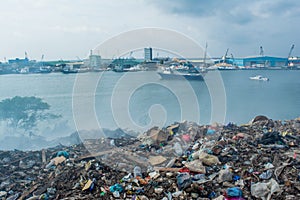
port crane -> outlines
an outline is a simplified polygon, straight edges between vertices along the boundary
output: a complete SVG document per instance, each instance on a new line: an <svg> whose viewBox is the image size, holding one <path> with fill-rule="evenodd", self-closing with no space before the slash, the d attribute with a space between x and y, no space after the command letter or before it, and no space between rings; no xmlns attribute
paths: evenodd
<svg viewBox="0 0 300 200"><path fill-rule="evenodd" d="M264 51L262 46L260 46L260 56L264 57L262 56L264 56Z"/></svg>
<svg viewBox="0 0 300 200"><path fill-rule="evenodd" d="M237 65L235 64L235 60L233 54L231 52L232 65L233 66Z"/></svg>
<svg viewBox="0 0 300 200"><path fill-rule="evenodd" d="M206 63L207 51L208 45L206 41L206 44L204 54L203 63L204 69L206 67Z"/></svg>
<svg viewBox="0 0 300 200"><path fill-rule="evenodd" d="M290 49L288 55L286 63L286 66L289 66L289 59L291 56L293 50L295 46L294 44L293 44Z"/></svg>
<svg viewBox="0 0 300 200"><path fill-rule="evenodd" d="M42 68L43 66L44 54L42 54L40 63L41 63Z"/></svg>
<svg viewBox="0 0 300 200"><path fill-rule="evenodd" d="M290 49L288 56L288 58L290 58L295 45L293 44Z"/></svg>
<svg viewBox="0 0 300 200"><path fill-rule="evenodd" d="M225 53L225 54L222 59L223 59L223 63L227 62L226 61L226 59L229 49L228 47Z"/></svg>
<svg viewBox="0 0 300 200"><path fill-rule="evenodd" d="M78 61L78 62L82 62L82 58L81 60L79 56L76 56L76 57Z"/></svg>

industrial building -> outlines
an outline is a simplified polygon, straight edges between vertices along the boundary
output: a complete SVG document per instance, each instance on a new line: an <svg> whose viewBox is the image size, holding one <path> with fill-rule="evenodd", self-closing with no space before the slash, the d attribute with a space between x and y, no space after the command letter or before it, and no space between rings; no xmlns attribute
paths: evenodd
<svg viewBox="0 0 300 200"><path fill-rule="evenodd" d="M150 47L148 48L144 48L144 57L145 61L151 61L152 59L152 48Z"/></svg>
<svg viewBox="0 0 300 200"><path fill-rule="evenodd" d="M102 63L101 62L101 56L99 55L93 54L92 49L90 52L89 58L84 60L84 67L86 67L92 69L98 69L100 68Z"/></svg>
<svg viewBox="0 0 300 200"><path fill-rule="evenodd" d="M287 62L287 58L274 57L268 56L258 56L256 57L237 58L232 58L226 59L226 63L229 63L239 67L252 68L272 68L272 67L276 68L281 67L285 67Z"/></svg>

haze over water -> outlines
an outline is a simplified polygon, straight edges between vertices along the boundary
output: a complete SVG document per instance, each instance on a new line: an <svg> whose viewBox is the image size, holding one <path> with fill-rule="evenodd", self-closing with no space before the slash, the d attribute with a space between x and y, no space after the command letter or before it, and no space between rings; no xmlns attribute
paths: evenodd
<svg viewBox="0 0 300 200"><path fill-rule="evenodd" d="M94 99L94 109L98 125L102 128L115 129L120 127L137 131L146 130L153 125L165 126L177 121L184 121L184 112L191 116L190 120L197 119L195 105L181 105L180 95L192 99L194 94L201 114L198 123L203 124L212 123L211 119L212 105L211 96L205 82L197 81L170 81L157 79L140 84L131 91L126 89L122 91L117 89L120 85L131 89L134 82L143 80L148 76L153 76L156 72L142 72L130 73L130 79L122 80L126 74L111 72L104 73L87 73L81 74L87 81L84 85L81 92L73 95L73 89L77 74L64 75L60 73L17 75L1 75L0 80L0 100L17 96L33 96L40 97L51 106L50 112L62 115L60 121L55 124L43 124L38 134L51 138L68 135L76 130L73 115L74 108L72 104L73 98L79 98L81 107L85 109L87 99ZM224 104L226 108L226 117L224 123L233 122L239 124L247 123L257 115L264 115L277 120L293 119L299 117L300 103L300 71L269 70L259 71L246 70L244 71L224 71L220 72L223 80L226 97ZM88 129L98 129L90 123L91 119L86 118L84 114L79 116L80 127ZM250 80L249 77L260 74L269 78L268 82ZM96 87L95 93L89 93L88 87ZM1 137L5 136L5 129L2 124ZM175 89L164 87L165 84L171 84ZM97 81L97 86L89 85ZM129 116L128 120L123 118ZM191 85L190 89L186 84ZM128 100L128 92L130 92Z"/></svg>

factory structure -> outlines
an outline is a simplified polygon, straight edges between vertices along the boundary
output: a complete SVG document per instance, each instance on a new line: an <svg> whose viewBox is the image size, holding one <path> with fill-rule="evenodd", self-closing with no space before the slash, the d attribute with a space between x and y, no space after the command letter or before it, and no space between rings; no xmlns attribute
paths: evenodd
<svg viewBox="0 0 300 200"><path fill-rule="evenodd" d="M288 54L287 57L276 57L265 55L261 45L259 55L241 58L234 57L232 53L229 55L229 49L227 49L224 55L220 58L207 58L206 51L207 53L207 46L203 58L189 59L165 58L153 57L153 49L150 47L144 47L144 58L137 59L131 56L127 58L123 58L119 57L115 59L102 59L100 55L94 54L91 50L87 59L82 60L77 56L78 60L68 61L44 61L44 54L39 61L29 59L26 52L24 58L9 59L7 62L1 63L0 61L0 74L23 73L44 73L57 72L70 73L112 70L117 72L134 71L154 71L158 69L162 66L165 67L169 65L180 65L183 63L191 63L193 66L209 70L255 69L300 69L300 57L291 56L295 45L292 45Z"/></svg>
<svg viewBox="0 0 300 200"><path fill-rule="evenodd" d="M284 67L286 64L288 59L286 58L275 57L267 56L251 56L253 57L237 58L233 59L231 58L227 59L227 61L226 62L238 67L243 68L261 68L280 67Z"/></svg>
<svg viewBox="0 0 300 200"><path fill-rule="evenodd" d="M252 56L241 58L235 58L232 54L228 55L229 48L226 52L222 58L213 58L206 62L208 66L209 67L215 69L219 68L220 69L275 69L290 69L299 68L300 70L300 58L298 57L292 57L292 52L294 48L294 45L292 45L289 52L287 57L281 57L265 56L264 51L262 45L260 48L260 52L258 56Z"/></svg>

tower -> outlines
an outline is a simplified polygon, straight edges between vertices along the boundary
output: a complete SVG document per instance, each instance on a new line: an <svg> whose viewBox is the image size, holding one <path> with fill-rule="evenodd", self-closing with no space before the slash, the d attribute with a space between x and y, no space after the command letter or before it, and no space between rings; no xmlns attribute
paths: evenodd
<svg viewBox="0 0 300 200"><path fill-rule="evenodd" d="M150 47L148 48L144 48L144 57L145 61L151 61L152 59L152 48Z"/></svg>

